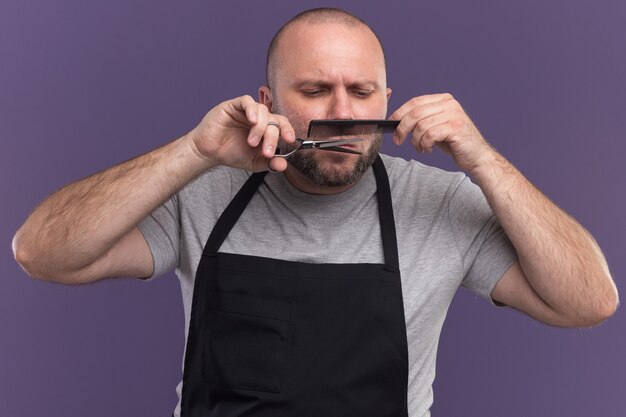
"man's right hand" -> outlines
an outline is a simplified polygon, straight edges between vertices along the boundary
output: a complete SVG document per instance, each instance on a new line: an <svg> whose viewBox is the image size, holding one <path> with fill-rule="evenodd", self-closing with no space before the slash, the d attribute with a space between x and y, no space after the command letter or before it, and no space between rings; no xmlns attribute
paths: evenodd
<svg viewBox="0 0 626 417"><path fill-rule="evenodd" d="M284 171L287 167L287 162L282 158L273 158L277 147L279 137L287 143L293 143L295 139L295 132L288 119L283 116L270 113L265 105L257 102L251 97L246 95L221 103L208 112L197 127L187 134L187 138L198 155L206 159L208 166L223 165L255 172L265 170L269 167L275 171Z"/></svg>

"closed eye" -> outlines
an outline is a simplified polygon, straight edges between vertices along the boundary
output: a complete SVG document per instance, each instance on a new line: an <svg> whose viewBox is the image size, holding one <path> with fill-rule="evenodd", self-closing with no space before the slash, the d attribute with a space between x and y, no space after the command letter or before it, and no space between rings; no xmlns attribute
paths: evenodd
<svg viewBox="0 0 626 417"><path fill-rule="evenodd" d="M372 94L373 90L368 90L356 89L358 90L353 90L353 94L358 97L361 98L366 98L370 96Z"/></svg>
<svg viewBox="0 0 626 417"><path fill-rule="evenodd" d="M308 97L317 97L323 94L325 90L321 89L312 89L310 90L301 90L303 95L307 96Z"/></svg>

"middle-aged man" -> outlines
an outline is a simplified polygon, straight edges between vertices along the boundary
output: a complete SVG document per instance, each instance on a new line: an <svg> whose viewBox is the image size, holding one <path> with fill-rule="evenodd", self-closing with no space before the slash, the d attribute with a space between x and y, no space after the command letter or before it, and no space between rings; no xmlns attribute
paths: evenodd
<svg viewBox="0 0 626 417"><path fill-rule="evenodd" d="M334 9L317 9L297 15L277 33L268 52L267 83L259 89L259 103L245 95L215 106L191 132L163 147L65 187L47 198L32 214L14 238L15 259L34 277L74 284L119 276L152 277L176 267L184 298L187 343L177 416L429 416L438 338L449 303L460 284L496 303L509 306L554 326L592 326L613 315L619 301L603 255L591 236L575 221L546 198L486 142L456 100L449 93L415 97L391 113L390 119L400 121L392 140L400 145L409 135L417 152L431 152L436 144L451 155L460 169L474 178L475 186L461 173L449 173L418 163L378 154L382 135L364 135L365 141L349 145L361 155L317 150L299 151L288 158L275 157L276 148L291 150L312 119L385 119L389 97L382 46L369 27L349 13Z"/></svg>

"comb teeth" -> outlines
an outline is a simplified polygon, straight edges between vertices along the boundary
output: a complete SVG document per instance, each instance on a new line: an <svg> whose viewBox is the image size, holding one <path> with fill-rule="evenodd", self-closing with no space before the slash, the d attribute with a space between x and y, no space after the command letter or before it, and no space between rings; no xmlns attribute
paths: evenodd
<svg viewBox="0 0 626 417"><path fill-rule="evenodd" d="M393 132L400 121L367 119L368 120L312 120L309 125L308 137L312 139L322 139L331 137L348 136L356 136L380 134Z"/></svg>
<svg viewBox="0 0 626 417"><path fill-rule="evenodd" d="M378 133L383 133L381 128L374 125L356 125L354 126L317 126L312 129L309 134L309 138L318 139L322 139L331 137L370 135Z"/></svg>

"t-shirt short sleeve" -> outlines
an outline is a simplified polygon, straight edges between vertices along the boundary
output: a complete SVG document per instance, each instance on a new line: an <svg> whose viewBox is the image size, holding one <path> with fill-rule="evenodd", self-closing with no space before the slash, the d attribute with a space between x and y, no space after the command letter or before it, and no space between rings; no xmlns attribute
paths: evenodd
<svg viewBox="0 0 626 417"><path fill-rule="evenodd" d="M465 274L461 285L474 291L493 303L490 295L497 282L511 265L518 259L514 248L492 211L481 189L465 177L460 183L450 201L449 208L449 216L452 229L462 261Z"/></svg>
<svg viewBox="0 0 626 417"><path fill-rule="evenodd" d="M147 279L152 279L162 275L177 267L179 259L180 237L180 217L178 207L178 199L176 193L161 206L151 213L137 225L146 240L152 254L154 270L152 275Z"/></svg>

